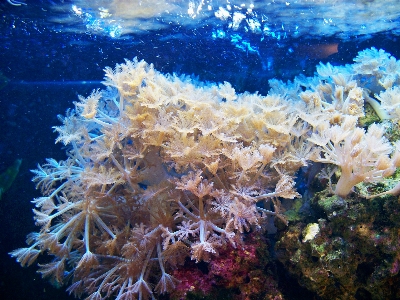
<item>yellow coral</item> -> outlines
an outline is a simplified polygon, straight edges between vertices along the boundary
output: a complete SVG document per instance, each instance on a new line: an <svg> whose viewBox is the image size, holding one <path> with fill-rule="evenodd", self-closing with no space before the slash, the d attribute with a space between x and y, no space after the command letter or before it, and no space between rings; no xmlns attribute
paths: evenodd
<svg viewBox="0 0 400 300"><path fill-rule="evenodd" d="M318 223L309 223L303 231L303 238L302 242L304 243L310 240L313 240L320 230L319 225Z"/></svg>

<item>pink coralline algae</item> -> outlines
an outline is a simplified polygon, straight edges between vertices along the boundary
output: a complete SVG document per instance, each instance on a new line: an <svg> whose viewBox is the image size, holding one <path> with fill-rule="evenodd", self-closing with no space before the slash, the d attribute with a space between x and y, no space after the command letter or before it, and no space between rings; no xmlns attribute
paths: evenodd
<svg viewBox="0 0 400 300"><path fill-rule="evenodd" d="M219 256L215 258L209 263L205 265L202 271L192 262L186 263L185 267L179 268L173 272L174 277L180 280L173 295L173 299L185 299L189 293L205 296L217 297L218 291L222 290L233 299L283 299L277 288L277 284L272 277L267 275L264 271L268 263L268 253L266 240L258 234L251 233L247 238L246 242L241 244L235 248L230 245L228 245L221 250Z"/></svg>
<svg viewBox="0 0 400 300"><path fill-rule="evenodd" d="M210 275L203 273L193 262L189 262L186 266L173 271L173 276L180 281L176 286L175 290L172 294L174 299L185 299L188 293L191 293L203 295L209 294L212 290L214 281L212 280Z"/></svg>
<svg viewBox="0 0 400 300"><path fill-rule="evenodd" d="M210 266L210 272L215 275L221 278L219 282L221 284L228 288L232 288L244 283L249 280L248 276L253 267L260 264L259 258L256 252L256 246L252 244L248 245L242 245L235 249L230 246L227 247L222 251L220 256L211 261Z"/></svg>

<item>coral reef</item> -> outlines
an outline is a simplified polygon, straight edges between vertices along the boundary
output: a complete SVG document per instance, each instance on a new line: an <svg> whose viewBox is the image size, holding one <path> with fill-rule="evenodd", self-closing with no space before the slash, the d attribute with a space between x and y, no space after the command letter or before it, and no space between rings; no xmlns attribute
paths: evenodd
<svg viewBox="0 0 400 300"><path fill-rule="evenodd" d="M390 196L383 200L366 201L360 196L347 197L346 202L336 195L329 195L325 190L316 194L312 201L312 206L316 212L313 217L318 223L320 230L312 239L305 239L307 217L303 221L291 224L287 230L279 234L276 250L278 254L278 258L289 272L298 280L301 285L312 291L316 292L321 299L398 299L400 295L398 287L400 283L400 277L398 264L400 252L399 237L400 224L398 215L400 209L400 205L396 197Z"/></svg>
<svg viewBox="0 0 400 300"><path fill-rule="evenodd" d="M145 299L179 290L191 289L208 293L214 284L230 289L235 284L248 299L259 294L263 285L276 289L275 281L255 266L254 240L249 242L248 231L261 236L275 221L280 237L278 245L281 260L293 274L304 274L302 284L313 291L333 278L325 267L343 258L345 254L355 255L352 246L357 245L338 234L331 236L337 225L313 218L313 235L302 236L302 218L289 218L296 222L282 231L289 221L283 212L293 199L301 196L296 190L296 176L301 168L305 172L298 178L307 186L302 201L324 210L328 216L335 215L336 220L358 220L357 216L349 217L348 203L362 203L368 197L397 194L398 187L392 185L385 191L353 196L354 186L365 183L381 183L391 179L400 163L400 143L386 136L384 124L372 124L366 129L357 126L366 105L373 107L379 117L393 124L398 121L394 102L398 101L396 85L399 81L400 63L384 51L372 48L361 52L353 65L342 67L319 64L315 78L299 77L285 84L276 80L270 81L271 90L266 97L256 94L237 94L230 84L203 84L186 77L161 74L144 61L128 60L112 69L106 67L105 90L94 90L87 98L80 96L75 108L59 119L64 125L53 127L59 134L57 141L68 146L68 158L62 162L51 159L34 171L34 180L44 195L33 200L35 220L40 230L27 236L28 247L14 250L11 254L24 266L31 265L41 253L48 253L49 260L39 265L41 274L61 284L69 284L68 292L91 299ZM319 171L318 181L326 183L325 194L332 198L332 204L320 205L312 193L311 184ZM338 278L355 275L354 264L343 266L336 264ZM194 263L208 263L209 282L205 282ZM390 263L390 275L398 274L398 253ZM397 249L393 238L394 228L387 233L392 248ZM319 264L305 271L303 264L311 266L315 256ZM243 285L243 269L251 284ZM228 281L216 278L228 275L236 278ZM315 254L309 249L314 242L317 249ZM375 232L370 219L367 228ZM344 211L338 215L335 204ZM282 298L277 290L273 297ZM366 254L360 260L369 262ZM288 264L287 253L293 255ZM324 292L317 290L318 295L325 296Z"/></svg>
<svg viewBox="0 0 400 300"><path fill-rule="evenodd" d="M277 282L271 272L264 272L270 262L269 258L268 245L265 237L258 232L253 232L247 235L241 245L237 247L228 244L220 250L219 256L214 258L209 264L196 265L193 261L186 263L184 267L174 270L173 274L175 278L179 280L175 290L171 294L171 299L186 299L193 296L205 299L283 299L282 295L279 291Z"/></svg>

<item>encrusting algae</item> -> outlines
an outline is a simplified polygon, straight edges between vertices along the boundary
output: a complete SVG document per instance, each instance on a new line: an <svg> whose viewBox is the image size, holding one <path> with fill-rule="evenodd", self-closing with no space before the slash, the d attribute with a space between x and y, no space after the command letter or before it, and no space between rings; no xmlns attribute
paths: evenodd
<svg viewBox="0 0 400 300"><path fill-rule="evenodd" d="M189 258L197 262L211 262L226 247L241 247L245 242L242 238L247 231L264 231L270 218L274 217L287 224L281 200L301 197L295 188L296 172L316 162L340 167L341 174L333 192L341 197L346 198L359 182L379 182L392 175L400 164L400 143L384 137L384 127L375 123L364 129L357 126L358 120L363 117L365 100L391 122L398 122L400 116L397 108L400 97L396 86L399 82L400 63L383 51L372 48L361 52L353 65L342 67L319 64L315 78L300 77L286 84L275 80L270 81L271 89L267 96L246 93L236 94L234 88L227 82L218 85L202 84L185 77L161 74L146 62L135 59L105 70L105 90L95 90L88 98L81 97L61 121L64 125L53 127L59 134L57 141L69 146L67 159L59 162L51 159L34 171L34 180L44 195L33 200L35 220L41 231L28 234L28 247L15 250L10 254L24 266L32 264L42 252L56 257L39 267L42 275L70 285L68 290L78 296L85 295L90 299L145 299L174 290L179 281L171 274Z"/></svg>

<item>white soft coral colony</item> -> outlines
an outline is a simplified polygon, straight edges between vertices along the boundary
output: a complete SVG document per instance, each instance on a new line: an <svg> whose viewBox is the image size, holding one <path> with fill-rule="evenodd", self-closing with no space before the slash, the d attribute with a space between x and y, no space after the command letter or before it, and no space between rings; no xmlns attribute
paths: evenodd
<svg viewBox="0 0 400 300"><path fill-rule="evenodd" d="M359 182L377 182L393 174L400 163L400 144L385 137L384 125L374 124L365 130L356 125L364 113L365 102L370 103L382 118L388 118L393 124L399 121L399 62L384 51L372 48L361 52L353 65L342 67L319 64L315 78L300 77L286 84L275 80L270 81L271 90L267 96L255 94L237 94L229 83L217 85L203 85L188 78L162 74L142 60L127 61L114 69L106 68L105 90L95 90L88 98L80 97L75 109L68 111L62 125L53 128L60 134L57 141L69 146L68 159L59 162L50 159L36 170L34 179L44 196L33 200L35 219L41 230L28 236L28 247L15 250L11 253L23 266L32 264L41 252L56 258L40 266L39 272L61 283L71 282L69 291L77 295L87 294L90 299L114 298L118 299L147 298L173 290L177 281L169 273L171 269L183 263L186 257L199 261L210 261L224 244L238 245L242 234L252 228L262 230L270 217L277 217L286 222L280 202L282 198L294 199L300 195L296 192L294 175L299 169L315 161L340 167L341 173L334 192L345 198Z"/></svg>

